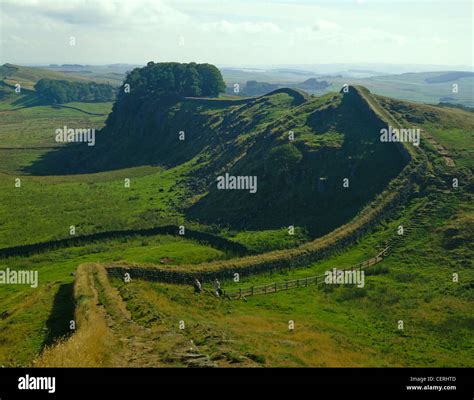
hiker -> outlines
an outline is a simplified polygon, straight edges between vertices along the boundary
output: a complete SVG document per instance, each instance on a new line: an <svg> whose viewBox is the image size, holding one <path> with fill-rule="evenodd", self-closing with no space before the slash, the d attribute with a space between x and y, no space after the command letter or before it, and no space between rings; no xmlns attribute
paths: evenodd
<svg viewBox="0 0 474 400"><path fill-rule="evenodd" d="M215 293L217 297L220 297L222 293L220 281L216 278L213 285L214 287Z"/></svg>
<svg viewBox="0 0 474 400"><path fill-rule="evenodd" d="M201 292L202 288L202 286L199 280L196 278L194 281L194 292L195 294L199 294Z"/></svg>

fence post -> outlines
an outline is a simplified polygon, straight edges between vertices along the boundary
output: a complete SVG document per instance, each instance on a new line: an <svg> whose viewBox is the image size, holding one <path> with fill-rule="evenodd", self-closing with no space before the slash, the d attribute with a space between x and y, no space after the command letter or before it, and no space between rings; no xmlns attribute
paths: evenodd
<svg viewBox="0 0 474 400"><path fill-rule="evenodd" d="M253 297L254 293L254 286L252 286L251 289L251 294Z"/></svg>
<svg viewBox="0 0 474 400"><path fill-rule="evenodd" d="M264 293L267 294L267 285L265 285L264 288L264 290L265 288Z"/></svg>
<svg viewBox="0 0 474 400"><path fill-rule="evenodd" d="M274 291L277 292L277 282L275 282L274 287Z"/></svg>
<svg viewBox="0 0 474 400"><path fill-rule="evenodd" d="M240 288L239 291L239 298L242 298L242 288Z"/></svg>

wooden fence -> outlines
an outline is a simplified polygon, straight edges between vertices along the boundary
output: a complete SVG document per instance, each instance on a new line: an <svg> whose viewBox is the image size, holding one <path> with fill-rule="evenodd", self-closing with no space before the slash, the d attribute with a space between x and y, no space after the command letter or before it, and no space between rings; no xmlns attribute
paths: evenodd
<svg viewBox="0 0 474 400"><path fill-rule="evenodd" d="M274 293L277 292L306 287L313 285L323 284L325 280L325 275L320 275L292 280L288 280L270 283L271 284L254 286L245 288L241 288L235 291L224 291L224 297L233 300L245 298L251 296ZM378 263L382 261L390 246L387 246L379 253L375 257L344 269L338 269L344 271L353 271L362 270Z"/></svg>

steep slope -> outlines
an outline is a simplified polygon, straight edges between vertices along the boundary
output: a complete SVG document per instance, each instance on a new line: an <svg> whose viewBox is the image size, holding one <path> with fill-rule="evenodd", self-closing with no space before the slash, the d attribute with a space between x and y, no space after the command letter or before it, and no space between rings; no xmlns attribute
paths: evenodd
<svg viewBox="0 0 474 400"><path fill-rule="evenodd" d="M210 192L191 208L189 216L194 218L228 223L237 227L255 229L259 227L277 228L282 226L301 225L310 229L313 235L320 235L328 232L354 216L368 200L383 189L389 181L401 171L405 162L394 145L388 147L378 139L382 123L365 110L360 97L344 96L340 94L331 94L285 110L281 115L247 138L239 137L245 148L237 162L225 170L214 171L208 170L207 175L213 177L227 173L234 176L257 176L258 193L240 190L221 191L209 182ZM289 132L294 133L294 140L289 140ZM243 118L238 114L233 117L237 121Z"/></svg>
<svg viewBox="0 0 474 400"><path fill-rule="evenodd" d="M226 225L242 229L269 229L292 225L304 226L315 236L321 235L348 221L393 178L399 174L407 161L395 143L380 143L379 136L384 122L369 109L365 100L359 95L333 93L316 99L294 89L280 89L264 96L239 101L183 98L159 98L130 106L117 102L106 126L99 134L94 149L74 146L51 153L33 168L51 173L89 172L147 164L159 164L169 168L186 165L183 181L188 189L187 197L183 205L189 219L209 224ZM226 174L233 176L256 177L257 183L255 193L245 190L219 190L215 179ZM62 171L47 169L59 165Z"/></svg>

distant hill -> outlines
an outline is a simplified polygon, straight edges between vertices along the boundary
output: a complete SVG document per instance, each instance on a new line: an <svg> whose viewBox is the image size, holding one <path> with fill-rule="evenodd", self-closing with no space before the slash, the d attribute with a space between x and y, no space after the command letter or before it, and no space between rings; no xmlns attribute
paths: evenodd
<svg viewBox="0 0 474 400"><path fill-rule="evenodd" d="M314 72L310 71L306 71L297 69L285 68L279 68L271 70L278 73L289 74L299 75L308 76L313 76L314 74Z"/></svg>
<svg viewBox="0 0 474 400"><path fill-rule="evenodd" d="M277 84L273 84L265 82L258 82L254 80L250 80L252 81L247 81L240 95L247 96L257 96L265 94L277 89L281 87L281 86Z"/></svg>
<svg viewBox="0 0 474 400"><path fill-rule="evenodd" d="M458 104L454 104L447 102L441 102L437 105L441 107L446 107L455 108L474 113L474 107L469 107Z"/></svg>
<svg viewBox="0 0 474 400"><path fill-rule="evenodd" d="M20 84L22 88L32 90L34 89L34 85L41 79L66 80L80 82L89 82L92 80L87 78L63 73L42 68L34 67L27 67L10 64L6 64L0 66L0 80L1 80L10 85Z"/></svg>
<svg viewBox="0 0 474 400"><path fill-rule="evenodd" d="M4 98L8 96L13 96L17 98L16 103L19 106L29 106L41 104L60 104L74 101L87 102L99 102L112 101L115 97L115 88L108 84L95 82L94 80L72 74L35 67L26 67L10 64L5 64L0 67L0 98ZM15 93L16 85L20 84L20 93Z"/></svg>
<svg viewBox="0 0 474 400"><path fill-rule="evenodd" d="M223 68L222 73L229 89L228 93L231 94L236 83L243 87L247 81L265 82L280 87L296 87L318 95L325 92L339 91L344 84L365 86L375 94L387 96L414 102L434 104L441 102L449 102L474 108L474 77L470 71L451 71L411 72L399 74L390 74L377 72L373 70L354 70L331 74L327 74L327 69L322 66L314 66L314 71L320 71L320 74L313 73L313 77L319 81L324 79L329 85L322 89L315 90L307 86L302 86L301 78L302 74L295 74L297 70L289 69L275 69L251 71L246 69L235 69ZM453 93L452 84L458 83L459 89L458 93ZM261 95L266 92L261 91L256 95ZM420 66L413 69L418 71ZM245 96L245 91L240 93Z"/></svg>
<svg viewBox="0 0 474 400"><path fill-rule="evenodd" d="M474 77L474 73L473 72L453 71L455 72L451 72L440 74L441 75L425 78L425 82L430 83L440 83L456 81L457 80L468 77Z"/></svg>
<svg viewBox="0 0 474 400"><path fill-rule="evenodd" d="M351 78L347 77L337 78L325 78L331 85L326 89L327 91L338 90L345 84L363 85L376 94L415 102L435 104L442 102L449 102L454 104L458 104L470 107L474 107L474 73L467 71L441 71L439 72L430 72L408 73L393 75L374 76L369 78ZM454 93L452 84L458 83L458 91Z"/></svg>
<svg viewBox="0 0 474 400"><path fill-rule="evenodd" d="M72 65L64 64L62 65L50 65L46 68L49 70L86 78L101 83L107 83L117 87L121 85L127 74L129 72L135 68L140 67L140 65L120 64L98 65Z"/></svg>
<svg viewBox="0 0 474 400"><path fill-rule="evenodd" d="M328 82L323 80L319 81L314 77L306 80L302 82L296 83L278 84L274 84L266 82L261 82L253 80L247 81L245 85L239 94L242 96L260 96L275 90L286 87L300 89L310 92L322 91L331 85ZM233 88L228 88L227 94L233 93Z"/></svg>
<svg viewBox="0 0 474 400"><path fill-rule="evenodd" d="M310 78L300 84L295 85L300 89L307 90L311 90L318 91L323 90L330 86L330 84L326 81L325 80L319 81L315 78Z"/></svg>

